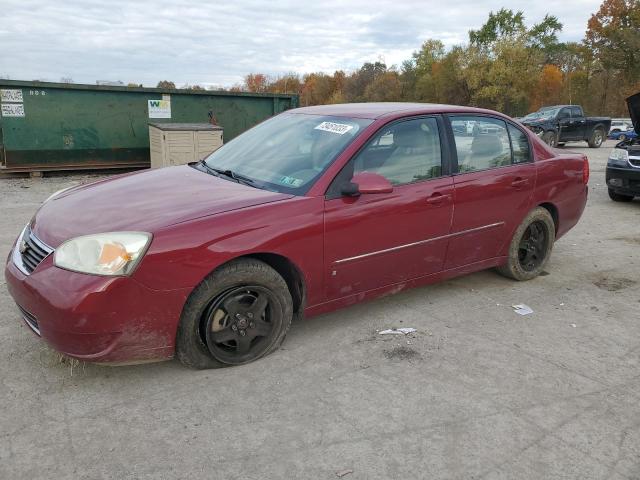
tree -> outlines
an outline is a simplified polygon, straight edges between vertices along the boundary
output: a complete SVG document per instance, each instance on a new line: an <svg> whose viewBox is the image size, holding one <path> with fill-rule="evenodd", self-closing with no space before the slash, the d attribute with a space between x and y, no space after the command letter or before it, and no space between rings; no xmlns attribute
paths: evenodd
<svg viewBox="0 0 640 480"><path fill-rule="evenodd" d="M555 62L557 56L563 49L564 45L558 41L557 34L562 30L563 26L556 17L547 14L540 23L534 25L527 33L529 45L543 52L545 56L545 63Z"/></svg>
<svg viewBox="0 0 640 480"><path fill-rule="evenodd" d="M343 93L346 101L353 102L360 102L367 101L365 93L367 87L380 75L387 71L387 65L379 61L378 61L374 63L368 62L364 63L360 69L345 78Z"/></svg>
<svg viewBox="0 0 640 480"><path fill-rule="evenodd" d="M502 8L496 13L490 12L487 22L478 30L469 30L469 38L471 45L482 47L487 47L499 39L507 37L517 36L525 32L526 28L524 24L524 15L522 11L518 11L515 13L509 9Z"/></svg>
<svg viewBox="0 0 640 480"><path fill-rule="evenodd" d="M402 88L400 82L398 73L394 71L387 71L374 78L374 79L366 88L364 94L367 101L379 102L398 101L401 99Z"/></svg>
<svg viewBox="0 0 640 480"><path fill-rule="evenodd" d="M164 80L163 80L159 82L158 81L157 88L166 89L174 89L176 88L175 83L170 81Z"/></svg>
<svg viewBox="0 0 640 480"><path fill-rule="evenodd" d="M628 89L640 81L640 0L605 0L596 13L592 15L588 22L584 43L593 54L601 70L597 72L596 79L601 81L600 98L598 105L599 112L615 109L620 112L618 106L623 104L620 92ZM614 82L620 87L610 95L610 85Z"/></svg>
<svg viewBox="0 0 640 480"><path fill-rule="evenodd" d="M439 40L429 39L422 44L421 49L412 55L414 75L415 75L415 88L414 97L416 100L430 102L437 102L440 96L438 89L439 85L436 78L437 73L440 69L440 63L445 55L445 48L443 43Z"/></svg>
<svg viewBox="0 0 640 480"><path fill-rule="evenodd" d="M551 64L547 64L543 68L540 74L536 87L533 91L529 106L530 110L538 110L541 106L558 104L562 103L563 77L562 72L558 66Z"/></svg>
<svg viewBox="0 0 640 480"><path fill-rule="evenodd" d="M261 93L267 91L267 85L268 81L267 76L261 73L251 74L245 76L244 84L247 92L252 92Z"/></svg>

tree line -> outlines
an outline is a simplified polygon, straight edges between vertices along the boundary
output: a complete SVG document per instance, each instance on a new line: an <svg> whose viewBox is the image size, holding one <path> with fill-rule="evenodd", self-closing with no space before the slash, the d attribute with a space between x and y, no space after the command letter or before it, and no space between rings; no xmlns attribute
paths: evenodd
<svg viewBox="0 0 640 480"><path fill-rule="evenodd" d="M604 0L598 11L589 18L584 39L580 42L559 42L558 35L564 28L556 16L548 15L531 27L526 26L523 12L504 8L489 15L487 21L477 30L469 31L468 43L447 49L439 39L429 39L401 65L387 66L384 61L368 62L353 72L336 71L332 74L317 72L300 75L292 73L273 77L260 73L247 74L242 84L231 87L231 91L298 93L301 106L349 102L406 101L468 105L498 110L513 116L520 116L546 105L561 104L581 104L590 115L629 116L624 98L640 90L640 0ZM157 86L166 88L175 87L171 82L163 81ZM203 89L196 85L190 89Z"/></svg>

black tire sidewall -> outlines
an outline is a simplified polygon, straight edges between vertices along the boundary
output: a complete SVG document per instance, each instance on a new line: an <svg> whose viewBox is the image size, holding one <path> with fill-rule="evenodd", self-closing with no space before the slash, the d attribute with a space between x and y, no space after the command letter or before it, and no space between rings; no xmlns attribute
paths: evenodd
<svg viewBox="0 0 640 480"><path fill-rule="evenodd" d="M265 356L277 349L284 339L291 324L293 315L292 298L285 281L275 270L265 263L255 259L239 259L224 265L207 276L192 293L185 304L181 317L176 337L176 353L180 361L187 366L198 369L223 367L246 364ZM236 363L228 363L214 357L200 335L200 323L205 310L212 300L222 293L232 288L244 285L259 285L270 290L274 298L278 303L278 308L281 312L279 331L273 336L269 345L258 355Z"/></svg>
<svg viewBox="0 0 640 480"><path fill-rule="evenodd" d="M544 269L550 257L555 240L555 224L548 210L543 207L537 207L529 213L515 231L510 244L507 263L498 269L502 274L515 280L524 281L532 279L538 276ZM531 271L524 270L520 264L519 257L519 247L521 239L529 225L536 221L541 221L546 225L548 240L544 259L538 267Z"/></svg>
<svg viewBox="0 0 640 480"><path fill-rule="evenodd" d="M608 194L611 200L618 202L630 202L632 201L634 197L629 195L625 195L616 193L613 189L608 189Z"/></svg>

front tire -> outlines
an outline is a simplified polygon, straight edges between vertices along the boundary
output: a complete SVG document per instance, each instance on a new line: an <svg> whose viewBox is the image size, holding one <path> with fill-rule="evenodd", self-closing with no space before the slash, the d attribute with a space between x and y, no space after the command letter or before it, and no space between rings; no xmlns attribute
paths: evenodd
<svg viewBox="0 0 640 480"><path fill-rule="evenodd" d="M608 194L611 200L612 200L616 202L630 202L632 201L634 197L632 196L620 194L611 189L608 189Z"/></svg>
<svg viewBox="0 0 640 480"><path fill-rule="evenodd" d="M552 147L556 147L557 145L557 136L555 132L552 131L548 131L543 134L542 139L547 144Z"/></svg>
<svg viewBox="0 0 640 480"><path fill-rule="evenodd" d="M542 207L537 207L527 215L514 234L509 249L507 262L497 268L498 272L504 276L515 280L522 281L530 280L536 277L541 273L549 259L555 239L555 224L548 210Z"/></svg>
<svg viewBox="0 0 640 480"><path fill-rule="evenodd" d="M625 141L627 138L625 134L621 134L620 136L619 134L618 140L621 141Z"/></svg>
<svg viewBox="0 0 640 480"><path fill-rule="evenodd" d="M588 144L590 148L599 148L602 144L604 140L604 133L602 129L598 128L596 128L592 134L591 138L588 140Z"/></svg>
<svg viewBox="0 0 640 480"><path fill-rule="evenodd" d="M184 365L198 369L216 368L246 364L270 354L280 346L291 324L293 313L293 304L290 292L284 279L266 263L255 259L239 259L230 262L211 273L191 294L184 307L176 336L176 352L179 359Z"/></svg>

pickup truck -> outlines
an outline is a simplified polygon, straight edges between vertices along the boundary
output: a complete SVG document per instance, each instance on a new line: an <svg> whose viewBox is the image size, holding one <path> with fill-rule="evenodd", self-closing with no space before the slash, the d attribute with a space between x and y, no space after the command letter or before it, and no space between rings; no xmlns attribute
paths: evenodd
<svg viewBox="0 0 640 480"><path fill-rule="evenodd" d="M544 107L538 111L528 115L521 122L552 147L562 146L569 141L586 141L591 148L600 148L611 126L611 118L605 117L585 117L581 106L575 105L555 105L557 106Z"/></svg>

